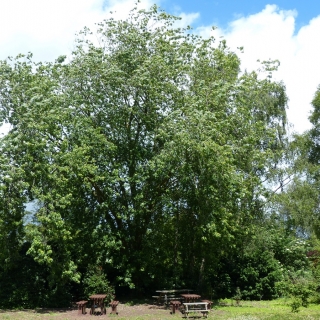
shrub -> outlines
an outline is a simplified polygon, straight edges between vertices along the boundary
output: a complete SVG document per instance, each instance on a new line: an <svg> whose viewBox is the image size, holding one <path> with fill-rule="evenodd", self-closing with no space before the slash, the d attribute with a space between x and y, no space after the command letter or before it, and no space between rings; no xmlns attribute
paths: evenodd
<svg viewBox="0 0 320 320"><path fill-rule="evenodd" d="M291 312L298 312L300 307L308 307L311 298L315 293L316 289L316 285L313 278L311 274L298 272L293 274L291 273L282 281L277 284L278 291L283 295L291 298L291 302L289 303L291 307Z"/></svg>
<svg viewBox="0 0 320 320"><path fill-rule="evenodd" d="M108 280L101 267L94 266L90 267L90 265L86 274L83 280L84 290L84 292L87 297L93 294L105 294L107 295L106 299L107 301L111 301L114 297L114 289L110 284Z"/></svg>

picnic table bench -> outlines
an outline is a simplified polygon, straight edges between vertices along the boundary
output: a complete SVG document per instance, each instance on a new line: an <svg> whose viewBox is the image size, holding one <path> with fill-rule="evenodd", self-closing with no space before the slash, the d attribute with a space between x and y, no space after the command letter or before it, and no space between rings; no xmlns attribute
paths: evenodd
<svg viewBox="0 0 320 320"><path fill-rule="evenodd" d="M189 317L189 313L193 313L198 312L202 313L203 316L206 317L208 316L208 311L209 313L208 307L208 303L206 302L193 302L191 303L183 303L184 309L184 313L188 319Z"/></svg>
<svg viewBox="0 0 320 320"><path fill-rule="evenodd" d="M213 303L212 301L208 300L201 300L201 302L206 302L209 304L207 306L208 310L211 310Z"/></svg>
<svg viewBox="0 0 320 320"><path fill-rule="evenodd" d="M111 313L109 314L117 314L118 316L117 307L119 303L119 301L113 300L110 302L111 309Z"/></svg>
<svg viewBox="0 0 320 320"><path fill-rule="evenodd" d="M191 289L175 289L173 290L158 290L155 292L160 294L152 297L152 298L156 299L156 303L160 304L164 304L163 303L167 306L169 305L170 301L175 301L180 300L181 302L184 298L181 295L181 293L184 293L192 291Z"/></svg>
<svg viewBox="0 0 320 320"><path fill-rule="evenodd" d="M84 300L83 300L76 302L76 303L78 307L78 314L81 315L81 314L84 315L86 314L86 305L88 301Z"/></svg>
<svg viewBox="0 0 320 320"><path fill-rule="evenodd" d="M172 308L171 314L175 314L175 313L179 308L181 304L182 303L178 300L173 300L169 302L171 303L170 304Z"/></svg>

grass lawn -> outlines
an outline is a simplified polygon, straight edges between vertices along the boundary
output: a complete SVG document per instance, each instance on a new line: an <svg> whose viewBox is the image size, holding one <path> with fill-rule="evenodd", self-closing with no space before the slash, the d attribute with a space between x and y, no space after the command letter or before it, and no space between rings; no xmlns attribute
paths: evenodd
<svg viewBox="0 0 320 320"><path fill-rule="evenodd" d="M311 304L308 308L301 307L299 312L293 314L287 300L280 299L272 301L241 301L238 306L230 300L225 300L221 303L213 307L209 314L208 319L223 320L296 320L300 319L315 320L320 320L320 305ZM128 319L135 320L168 320L185 319L184 315L179 312L174 315L170 315L170 310L166 309L155 309L150 304L135 302L119 305L119 315L112 315L108 314L103 316L92 316L88 314L84 316L79 316L75 310L0 310L0 320L29 320L33 319L40 320L57 320L100 319L104 318L122 320ZM189 319L198 319L203 318L198 314L193 318L190 313Z"/></svg>
<svg viewBox="0 0 320 320"><path fill-rule="evenodd" d="M320 305L310 304L308 308L301 307L299 312L295 313L291 313L291 308L288 304L288 300L282 299L271 301L242 301L239 306L236 306L229 301L226 301L226 306L218 306L214 308L212 314L208 318L214 319L225 320L262 320L266 319L271 320L281 320L310 319L308 320L318 319L320 320Z"/></svg>

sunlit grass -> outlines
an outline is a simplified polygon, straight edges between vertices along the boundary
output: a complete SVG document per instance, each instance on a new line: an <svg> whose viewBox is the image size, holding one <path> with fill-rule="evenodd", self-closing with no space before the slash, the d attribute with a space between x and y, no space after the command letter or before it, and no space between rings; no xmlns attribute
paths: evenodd
<svg viewBox="0 0 320 320"><path fill-rule="evenodd" d="M282 299L271 301L241 301L239 305L231 300L225 300L218 303L213 307L209 314L208 319L223 320L300 320L304 319L309 320L320 320L320 305L316 304L312 304L307 308L302 307L298 313L292 313L288 300ZM9 311L0 311L0 320L29 320L33 319L42 320L75 320L75 315L70 316L66 313L52 312L44 313L40 314L33 311ZM119 320L124 320L128 319L133 320L171 320L184 319L184 316L180 312L171 316L169 308L159 314L155 314L149 309L146 314L123 316L120 311L118 316L107 315L107 318L113 318ZM86 314L86 316L78 318L89 319L95 319L97 318ZM125 306L129 309L131 304ZM195 319L201 319L200 315ZM195 318L189 316L190 320Z"/></svg>
<svg viewBox="0 0 320 320"><path fill-rule="evenodd" d="M292 313L291 308L289 304L289 300L283 299L280 299L272 301L242 301L238 307L236 304L229 300L229 303L223 306L216 306L211 314L209 318L223 320L278 320L283 319L287 320L294 319L306 319L311 320L316 319L320 319L320 305L312 304L307 308L302 307L298 313Z"/></svg>

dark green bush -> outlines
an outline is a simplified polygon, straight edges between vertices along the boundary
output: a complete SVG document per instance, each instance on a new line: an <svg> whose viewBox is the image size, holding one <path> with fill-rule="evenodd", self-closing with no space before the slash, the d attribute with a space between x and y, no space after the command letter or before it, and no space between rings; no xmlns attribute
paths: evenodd
<svg viewBox="0 0 320 320"><path fill-rule="evenodd" d="M102 267L98 266L89 266L87 272L84 277L83 282L84 293L87 299L90 295L95 294L106 294L107 296L105 300L110 301L114 298L115 294L114 289L110 284L107 278L102 269Z"/></svg>

